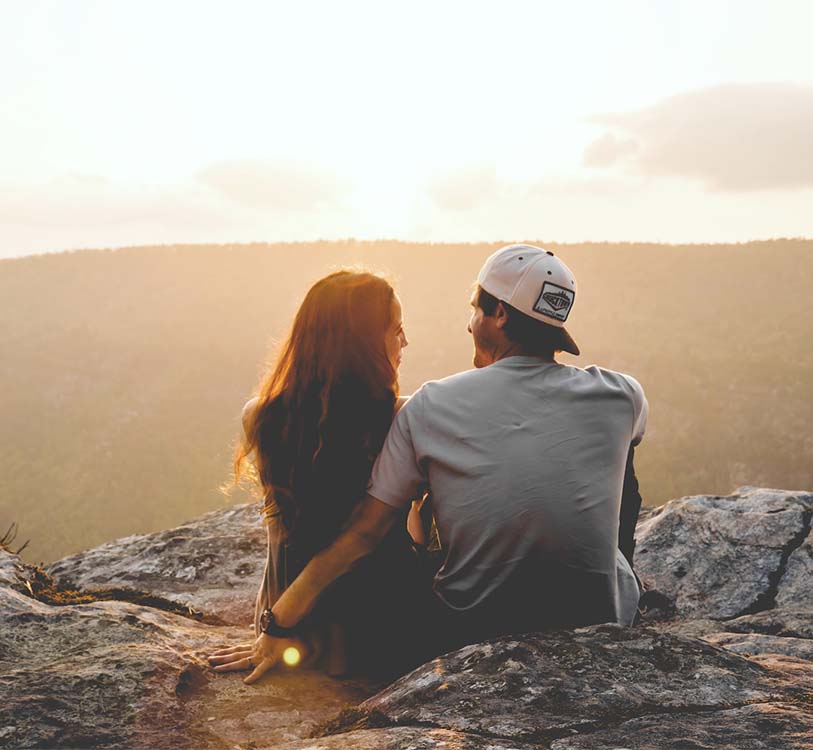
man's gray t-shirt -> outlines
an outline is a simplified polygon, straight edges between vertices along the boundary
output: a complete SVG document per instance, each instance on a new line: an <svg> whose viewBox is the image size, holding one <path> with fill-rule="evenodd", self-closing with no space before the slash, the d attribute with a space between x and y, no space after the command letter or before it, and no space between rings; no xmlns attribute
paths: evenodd
<svg viewBox="0 0 813 750"><path fill-rule="evenodd" d="M464 610L486 601L525 560L538 567L541 592L546 568L559 583L572 574L571 596L601 599L610 619L629 620L630 605L619 598L638 588L617 547L621 492L629 446L641 442L649 409L641 385L630 376L594 366L583 369L524 356L510 356L487 366L424 384L398 412L372 473L368 493L386 504L400 508L431 488L438 531L447 556L434 581L434 592L451 608Z"/></svg>

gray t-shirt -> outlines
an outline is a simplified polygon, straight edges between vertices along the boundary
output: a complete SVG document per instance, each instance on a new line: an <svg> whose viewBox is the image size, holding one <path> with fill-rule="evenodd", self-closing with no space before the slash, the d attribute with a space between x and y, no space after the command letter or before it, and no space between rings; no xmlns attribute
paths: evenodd
<svg viewBox="0 0 813 750"><path fill-rule="evenodd" d="M570 597L561 594L562 586L576 599L583 594L611 618L628 624L637 603L637 589L632 572L617 549L620 502L628 448L642 440L649 408L640 384L630 376L594 366L585 369L513 355L484 368L467 371L422 385L397 414L371 476L368 493L383 502L399 509L431 488L439 534L447 556L434 581L435 593L452 609L470 609L487 599L526 560L540 567L539 590L559 591L560 604ZM545 583L544 570L551 570L551 580Z"/></svg>

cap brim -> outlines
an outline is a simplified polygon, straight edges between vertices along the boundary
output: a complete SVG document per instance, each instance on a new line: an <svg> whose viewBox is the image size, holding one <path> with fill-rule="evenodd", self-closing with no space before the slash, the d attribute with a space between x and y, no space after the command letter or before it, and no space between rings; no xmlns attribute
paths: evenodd
<svg viewBox="0 0 813 750"><path fill-rule="evenodd" d="M576 356L580 355L580 350L577 344L564 327L556 329L559 331L559 347L561 350Z"/></svg>

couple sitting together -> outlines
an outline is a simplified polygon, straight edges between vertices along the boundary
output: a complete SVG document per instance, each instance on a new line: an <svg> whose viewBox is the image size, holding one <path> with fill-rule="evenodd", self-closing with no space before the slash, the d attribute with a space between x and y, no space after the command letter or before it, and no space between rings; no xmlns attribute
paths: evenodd
<svg viewBox="0 0 813 750"><path fill-rule="evenodd" d="M268 541L265 575L255 603L255 641L214 652L209 658L216 671L252 670L243 682L249 684L283 661L283 653L294 645L306 664L336 675L350 674L392 678L456 647L499 635L612 622L632 624L641 592L632 569L633 536L641 501L633 468L633 449L643 436L649 407L640 384L633 377L592 365L584 369L555 362L557 352L580 353L564 326L574 305L577 285L572 271L551 252L531 245L510 245L491 254L478 274L468 329L474 343L474 369L423 384L410 398L398 397L398 369L406 342L400 301L388 282L372 273L340 271L323 278L308 291L275 367L242 412L245 435L235 461L238 478L250 460L262 485Z"/></svg>

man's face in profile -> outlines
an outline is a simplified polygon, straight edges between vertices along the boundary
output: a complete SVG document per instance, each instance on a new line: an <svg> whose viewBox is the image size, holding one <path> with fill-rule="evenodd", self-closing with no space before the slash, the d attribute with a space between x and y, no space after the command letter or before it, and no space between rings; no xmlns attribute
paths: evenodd
<svg viewBox="0 0 813 750"><path fill-rule="evenodd" d="M494 338L496 328L493 316L486 316L483 310L477 304L478 292L476 288L472 295L470 302L472 309L470 320L467 327L468 332L472 335L474 347L473 365L478 369L492 364L495 360L493 353L496 348Z"/></svg>

